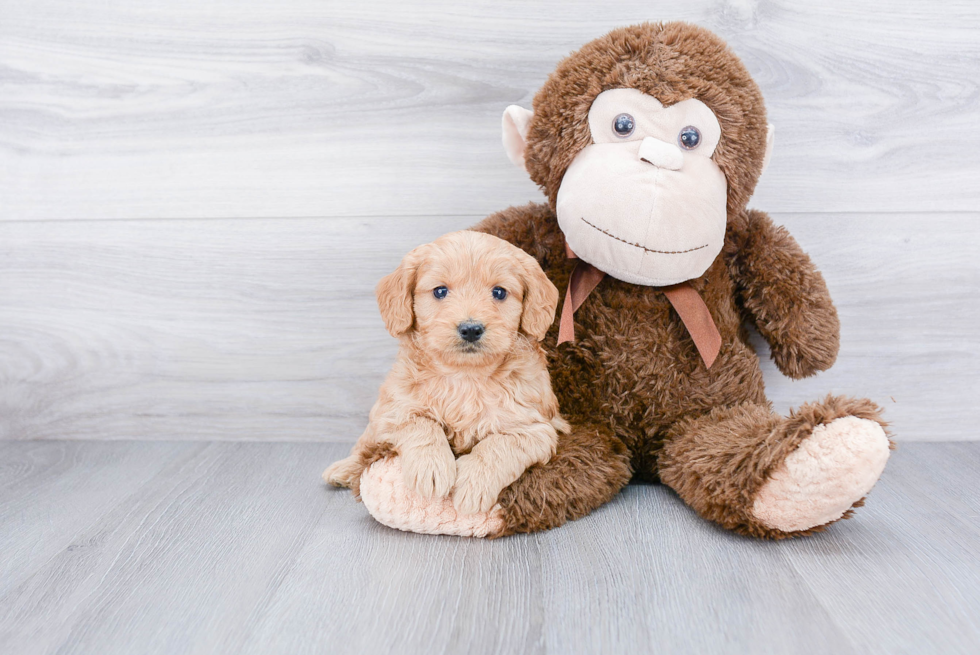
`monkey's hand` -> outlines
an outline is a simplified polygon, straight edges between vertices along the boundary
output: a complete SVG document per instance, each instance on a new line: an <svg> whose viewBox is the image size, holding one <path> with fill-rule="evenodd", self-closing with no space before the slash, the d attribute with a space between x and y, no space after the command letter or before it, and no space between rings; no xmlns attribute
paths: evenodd
<svg viewBox="0 0 980 655"><path fill-rule="evenodd" d="M729 264L741 303L750 320L770 345L774 362L781 372L794 379L804 378L829 368L836 359L839 348L839 319L822 275L786 229L775 225L764 212L750 210L730 227L728 236Z"/></svg>

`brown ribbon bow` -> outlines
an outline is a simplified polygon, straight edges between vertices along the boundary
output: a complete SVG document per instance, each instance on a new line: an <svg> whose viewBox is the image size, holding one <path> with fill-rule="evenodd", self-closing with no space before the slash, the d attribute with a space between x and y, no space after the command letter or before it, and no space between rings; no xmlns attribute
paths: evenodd
<svg viewBox="0 0 980 655"><path fill-rule="evenodd" d="M722 340L719 332L704 301L696 290L687 281L677 284L660 288L676 311L692 338L706 366L710 368L719 353ZM574 340L574 314L605 276L607 274L580 259L571 275L559 323L558 344ZM566 252L569 258L577 258L566 242Z"/></svg>

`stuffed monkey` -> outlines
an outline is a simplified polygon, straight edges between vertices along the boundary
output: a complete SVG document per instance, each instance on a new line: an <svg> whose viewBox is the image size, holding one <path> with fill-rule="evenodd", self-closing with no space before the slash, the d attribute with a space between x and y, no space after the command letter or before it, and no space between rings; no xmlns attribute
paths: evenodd
<svg viewBox="0 0 980 655"><path fill-rule="evenodd" d="M720 38L703 28L682 23L632 25L594 40L561 62L534 98L533 112L512 105L503 116L505 150L546 193L547 203L513 207L488 217L474 228L510 241L535 257L564 297L559 316L544 339L555 394L573 428L549 463L533 467L501 494L497 507L482 516L455 516L450 504L414 496L391 471L398 457L381 458L362 476L361 496L376 519L402 529L493 537L552 528L585 515L613 497L632 478L665 483L701 516L742 534L772 539L810 534L851 515L883 471L891 445L876 405L869 400L830 396L780 416L765 396L761 371L744 326L751 323L768 342L777 368L792 378L806 378L833 365L839 348L839 321L823 278L789 233L747 205L774 145L760 90L743 65ZM399 520L409 508L431 502L430 523L417 525Z"/></svg>

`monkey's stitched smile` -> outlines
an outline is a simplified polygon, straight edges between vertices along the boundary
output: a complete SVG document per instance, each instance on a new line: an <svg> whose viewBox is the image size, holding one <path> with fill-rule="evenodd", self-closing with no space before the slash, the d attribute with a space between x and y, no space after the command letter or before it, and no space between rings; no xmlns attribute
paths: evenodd
<svg viewBox="0 0 980 655"><path fill-rule="evenodd" d="M685 250L679 251L666 251L651 249L639 244L627 241L591 223L584 218L580 218L584 223L607 236L623 243L643 250L646 252L661 254L683 254L699 250L708 247L708 244Z"/></svg>

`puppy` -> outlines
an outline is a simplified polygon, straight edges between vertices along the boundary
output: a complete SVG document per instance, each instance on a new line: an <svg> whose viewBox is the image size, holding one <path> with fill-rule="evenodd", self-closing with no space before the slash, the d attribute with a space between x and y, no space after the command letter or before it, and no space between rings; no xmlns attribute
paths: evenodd
<svg viewBox="0 0 980 655"><path fill-rule="evenodd" d="M404 485L427 498L451 495L456 511L464 515L491 510L499 494L533 464L547 462L555 453L559 433L567 433L570 427L560 415L540 342L552 324L559 294L533 258L520 249L494 236L468 231L454 232L409 252L395 272L382 279L375 292L387 330L401 341L396 363L381 388L366 429L347 458L332 464L322 475L328 483L358 491L361 473L383 453L394 451L400 456Z"/></svg>

